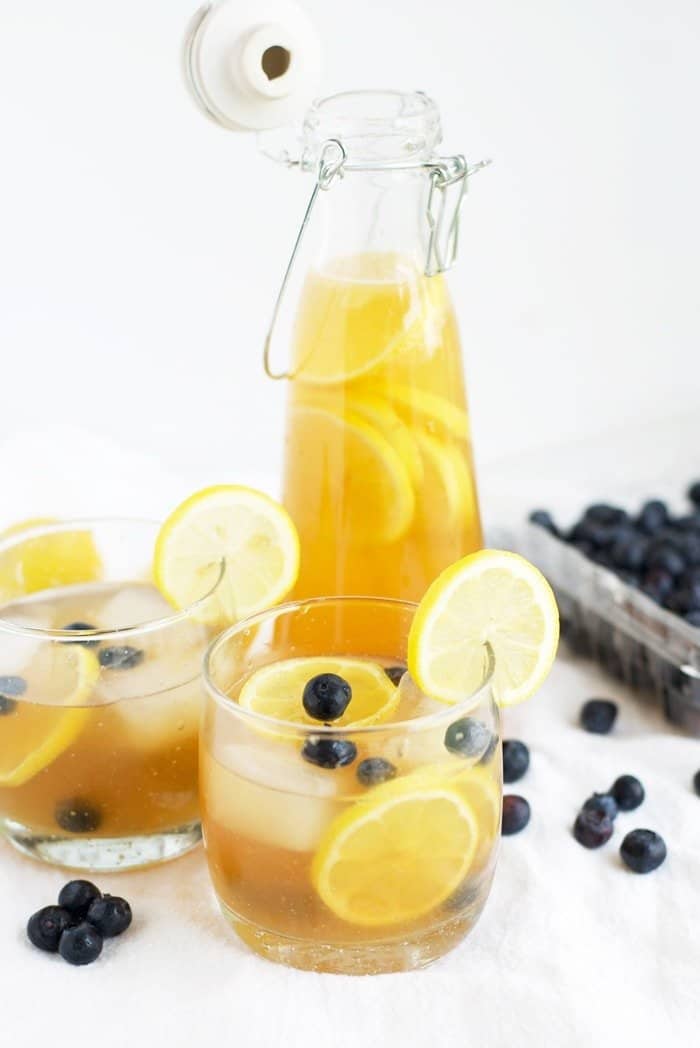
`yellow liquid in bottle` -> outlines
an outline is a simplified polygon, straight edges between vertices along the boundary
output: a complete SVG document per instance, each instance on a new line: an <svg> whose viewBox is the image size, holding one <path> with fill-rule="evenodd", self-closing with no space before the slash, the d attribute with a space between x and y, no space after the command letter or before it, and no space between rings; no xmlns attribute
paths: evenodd
<svg viewBox="0 0 700 1048"><path fill-rule="evenodd" d="M460 557L480 547L482 538L475 484L458 330L444 277L425 277L408 261L391 254L366 254L336 261L331 268L308 275L296 322L288 414L284 500L299 530L302 552L301 570L294 596L353 594L419 599L439 572Z"/></svg>

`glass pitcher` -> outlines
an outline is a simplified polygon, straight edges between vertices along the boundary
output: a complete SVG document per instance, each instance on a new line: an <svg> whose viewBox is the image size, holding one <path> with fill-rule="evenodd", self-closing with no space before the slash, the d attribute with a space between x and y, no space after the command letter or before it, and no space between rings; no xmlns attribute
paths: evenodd
<svg viewBox="0 0 700 1048"><path fill-rule="evenodd" d="M317 172L317 184L303 225L323 223L322 245L309 267L296 305L285 369L272 367L269 336L266 351L266 372L289 383L283 497L300 533L302 555L301 570L294 597L358 594L419 600L437 574L456 559L480 547L482 539L458 328L444 273L456 255L459 208L470 172L462 157L440 158L434 153L442 137L437 105L423 93L364 91L339 94L314 103L305 118L300 167Z"/></svg>

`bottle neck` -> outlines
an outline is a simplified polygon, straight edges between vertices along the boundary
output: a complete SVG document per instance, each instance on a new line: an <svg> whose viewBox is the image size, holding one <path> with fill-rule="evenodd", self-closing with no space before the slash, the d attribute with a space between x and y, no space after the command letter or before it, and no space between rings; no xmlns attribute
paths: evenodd
<svg viewBox="0 0 700 1048"><path fill-rule="evenodd" d="M428 187L425 172L351 172L338 179L320 197L323 224L320 248L316 257L316 268L330 272L349 272L358 264L360 269L376 271L376 279L396 279L397 275L413 273L424 268L427 246L426 200Z"/></svg>

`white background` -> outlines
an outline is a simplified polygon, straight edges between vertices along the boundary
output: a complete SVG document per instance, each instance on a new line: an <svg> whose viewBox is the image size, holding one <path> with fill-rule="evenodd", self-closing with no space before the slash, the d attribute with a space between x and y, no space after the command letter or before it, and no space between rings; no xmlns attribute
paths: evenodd
<svg viewBox="0 0 700 1048"><path fill-rule="evenodd" d="M511 524L528 501L554 501L572 512L588 495L674 493L699 467L700 321L697 99L700 95L700 7L690 0L488 0L306 0L323 38L327 60L323 91L378 85L426 89L441 102L448 148L497 161L474 185L465 209L464 252L453 282L463 325L476 444L488 517ZM178 51L191 0L0 0L0 525L27 513L164 512L196 482L256 478L273 485L282 438L281 392L263 379L259 352L274 295L310 185L256 156L254 142L219 131L197 114L179 81ZM616 687L622 709L616 738L585 737L575 725L581 700L613 686L592 667L562 658L537 702L508 716L506 734L526 737L534 759L521 791L532 801L533 823L521 837L506 841L487 915L465 945L430 972L364 981L310 976L267 965L239 947L216 912L200 853L156 873L101 880L103 889L129 895L139 916L128 938L109 947L99 964L81 973L30 950L21 922L54 895L64 878L0 848L1 1032L18 1048L100 1041L106 1046L231 1044L246 1048L373 1045L593 1048L695 1043L698 1026L698 802L690 788L699 748ZM568 833L577 804L625 770L643 777L650 797L639 815L627 816L607 849L585 854ZM622 832L641 823L665 834L670 860L649 879L624 873L616 851Z"/></svg>
<svg viewBox="0 0 700 1048"><path fill-rule="evenodd" d="M55 426L79 426L94 443L116 440L129 452L158 456L164 470L186 471L204 480L275 476L282 436L282 391L263 378L259 356L270 308L309 187L308 180L263 160L251 139L225 133L203 119L187 99L179 74L179 42L195 0L23 0L0 0L0 348L3 364L0 436L39 439L53 478L76 472L72 433ZM441 102L447 147L496 163L475 181L464 211L463 257L452 282L463 326L476 447L481 469L511 454L697 409L700 386L700 335L697 99L700 95L700 8L694 1L560 0L429 0L306 0L323 39L326 61L322 91L377 85L426 89ZM89 498L78 506L46 506L39 472L20 511L90 511ZM129 481L96 475L88 485L113 495L108 508L118 511Z"/></svg>

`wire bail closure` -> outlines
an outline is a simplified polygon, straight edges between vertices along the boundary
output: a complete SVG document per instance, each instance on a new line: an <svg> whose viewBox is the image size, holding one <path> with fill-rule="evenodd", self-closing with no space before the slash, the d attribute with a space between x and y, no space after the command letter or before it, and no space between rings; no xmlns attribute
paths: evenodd
<svg viewBox="0 0 700 1048"><path fill-rule="evenodd" d="M425 213L428 229L428 242L424 272L428 278L447 271L455 264L458 252L461 209L467 187L468 178L491 163L490 158L469 167L464 156L438 157L424 162L401 165L348 163L346 150L338 139L329 139L323 144L318 165L316 181L308 203L281 283L264 343L263 362L266 375L273 380L291 379L295 377L290 371L274 372L271 363L271 346L286 290L319 194L328 191L338 177L343 178L346 172L401 172L425 170L428 174L430 183ZM449 189L456 187L450 213ZM302 166L301 161L289 161L288 166Z"/></svg>

